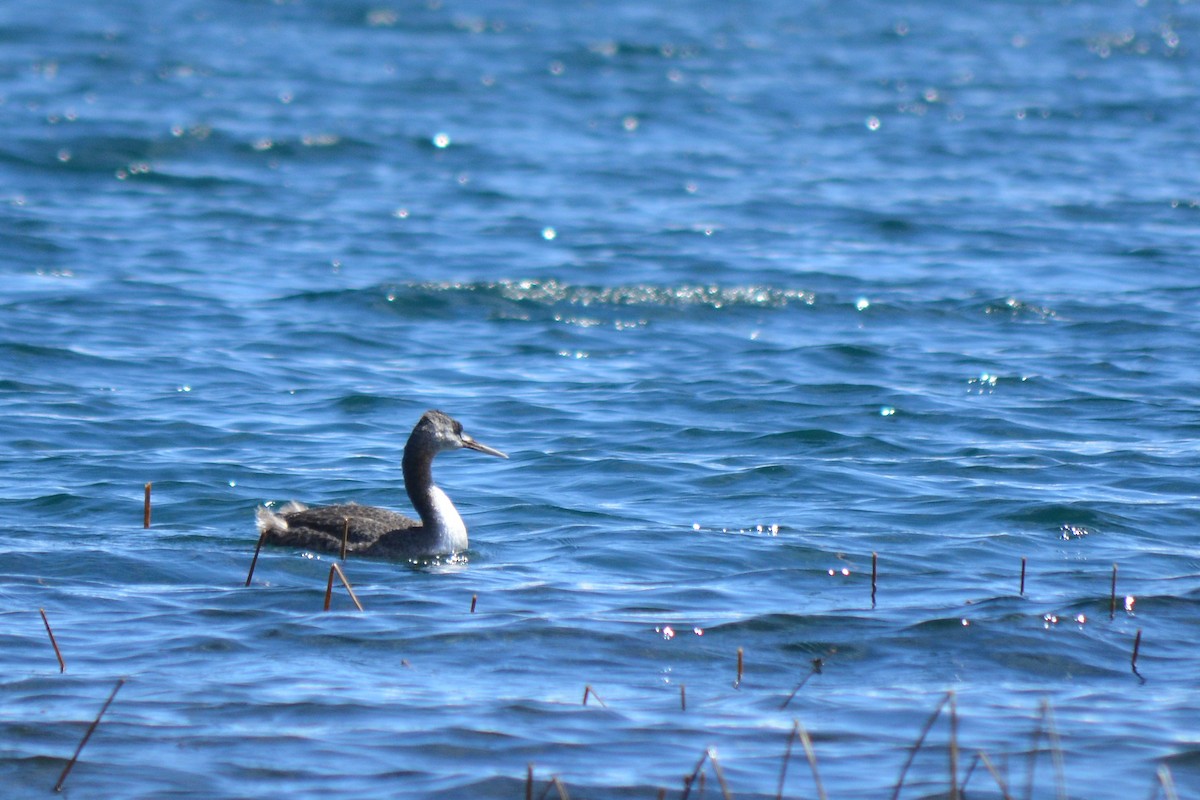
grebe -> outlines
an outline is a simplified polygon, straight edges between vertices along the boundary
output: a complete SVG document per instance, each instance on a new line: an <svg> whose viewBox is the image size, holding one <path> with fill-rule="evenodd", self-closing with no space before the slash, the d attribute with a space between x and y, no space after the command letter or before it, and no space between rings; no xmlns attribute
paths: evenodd
<svg viewBox="0 0 1200 800"><path fill-rule="evenodd" d="M256 511L257 525L264 543L300 547L339 553L345 536L348 552L373 556L413 558L449 554L465 550L468 546L467 527L449 497L433 482L431 466L435 456L444 451L466 448L504 458L506 454L478 442L464 432L460 423L441 411L429 410L419 420L405 445L402 466L406 490L420 521L386 509L352 503L310 508L293 501L276 512L261 506Z"/></svg>

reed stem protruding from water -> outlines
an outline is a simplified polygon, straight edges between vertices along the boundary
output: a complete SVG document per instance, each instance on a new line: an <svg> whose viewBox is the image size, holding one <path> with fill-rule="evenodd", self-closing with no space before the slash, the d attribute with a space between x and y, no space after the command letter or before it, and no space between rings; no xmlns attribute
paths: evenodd
<svg viewBox="0 0 1200 800"><path fill-rule="evenodd" d="M260 552L266 536L266 530L263 530L258 539L252 560L245 583L246 588L250 586Z"/></svg>
<svg viewBox="0 0 1200 800"><path fill-rule="evenodd" d="M347 556L350 522L350 518L348 517L344 519L343 535L341 543L339 556L340 560L344 562Z"/></svg>
<svg viewBox="0 0 1200 800"><path fill-rule="evenodd" d="M820 673L823 665L823 660L820 658L812 659L812 669L797 685L781 705L780 710L786 709L787 707L798 692L813 675Z"/></svg>
<svg viewBox="0 0 1200 800"><path fill-rule="evenodd" d="M144 484L144 528L149 529L151 526L151 491L152 483L148 482Z"/></svg>
<svg viewBox="0 0 1200 800"><path fill-rule="evenodd" d="M84 747L97 727L102 717L125 682L121 677L84 735L71 758L64 768L54 788L54 792L61 792L66 779L71 771Z"/></svg>
<svg viewBox="0 0 1200 800"><path fill-rule="evenodd" d="M877 578L878 570L878 556L877 552L872 552L871 590L871 598L872 608L875 608L876 604Z"/></svg>
<svg viewBox="0 0 1200 800"><path fill-rule="evenodd" d="M1117 563L1113 564L1111 583L1110 596L1110 620L1115 619L1116 603L1116 588L1118 568Z"/></svg>
<svg viewBox="0 0 1200 800"><path fill-rule="evenodd" d="M827 796L820 778L813 747L810 736L800 721L796 718L787 744L781 770L777 794L777 800L782 800L787 769L794 741L798 736L801 741L812 773L818 796L818 800L826 800Z"/></svg>
<svg viewBox="0 0 1200 800"><path fill-rule="evenodd" d="M1138 677L1144 681L1137 668L1137 661L1140 648L1140 644L1142 637L1142 629L1137 629L1131 659L1131 668L1133 673Z"/></svg>
<svg viewBox="0 0 1200 800"><path fill-rule="evenodd" d="M686 688L685 684L680 683L680 699L681 711L687 711L686 698Z"/></svg>
<svg viewBox="0 0 1200 800"><path fill-rule="evenodd" d="M341 581L355 605L360 612L365 610L359 601L339 564L335 563L331 564L327 585L324 604L324 611L330 611L334 575L336 574Z"/></svg>
<svg viewBox="0 0 1200 800"><path fill-rule="evenodd" d="M931 729L944 707L951 699L953 692L948 692L939 703L924 725L902 768L890 800L897 800L900 794L906 774Z"/></svg>
<svg viewBox="0 0 1200 800"><path fill-rule="evenodd" d="M474 614L476 610L477 598L477 594L473 594L472 596L470 608L470 613Z"/></svg>
<svg viewBox="0 0 1200 800"><path fill-rule="evenodd" d="M587 706L589 697L593 697L602 708L607 708L607 706L595 691L590 685L585 685L585 690L583 696L582 705Z"/></svg>
<svg viewBox="0 0 1200 800"><path fill-rule="evenodd" d="M737 647L737 657L736 678L733 684L734 689L740 688L744 672L744 651L742 647Z"/></svg>
<svg viewBox="0 0 1200 800"><path fill-rule="evenodd" d="M52 630L44 609L38 608L42 618L50 640L60 666L60 673L64 673L66 668L64 660Z"/></svg>
<svg viewBox="0 0 1200 800"><path fill-rule="evenodd" d="M1022 557L1021 560L1020 585L1019 593L1022 597L1025 593L1025 585L1027 561L1027 557Z"/></svg>

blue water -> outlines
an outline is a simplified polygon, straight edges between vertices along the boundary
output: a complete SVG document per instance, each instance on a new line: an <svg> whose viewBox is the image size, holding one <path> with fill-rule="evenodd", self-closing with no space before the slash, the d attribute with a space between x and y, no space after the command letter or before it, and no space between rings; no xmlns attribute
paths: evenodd
<svg viewBox="0 0 1200 800"><path fill-rule="evenodd" d="M1200 10L1186 2L812 2L564 4L173 0L64 4L11 0L0 7L0 770L7 798L46 796L114 685L126 680L64 785L71 798L522 798L530 763L539 795L556 774L572 797L675 797L709 747L733 797L775 797L794 719L804 724L829 798L889 797L927 720L953 691L955 733L947 703L905 776L903 798L947 794L952 737L970 797L1002 795L976 754L984 752L1015 797L1117 798L1200 794L1200 516L1198 510L1200 299ZM408 510L398 464L411 425L434 406L512 459L448 453L434 471L469 523L472 549L462 558L419 566L351 558L344 568L366 610L360 614L340 587L322 612L329 556L265 549L246 589L258 503L358 501ZM785 797L817 796L799 741L788 762ZM45 608L67 665L61 674L37 609ZM153 482L153 526L142 529L143 483ZM720 796L718 771L705 760L706 797ZM1118 564L1116 612L1110 620L1112 565Z"/></svg>

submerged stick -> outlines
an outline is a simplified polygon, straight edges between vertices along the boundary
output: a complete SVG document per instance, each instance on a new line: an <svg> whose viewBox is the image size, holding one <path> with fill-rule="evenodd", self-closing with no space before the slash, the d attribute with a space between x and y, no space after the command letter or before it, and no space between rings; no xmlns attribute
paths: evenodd
<svg viewBox="0 0 1200 800"><path fill-rule="evenodd" d="M1025 590L1026 568L1027 562L1027 558L1022 556L1021 561L1020 584L1020 595L1024 596Z"/></svg>
<svg viewBox="0 0 1200 800"><path fill-rule="evenodd" d="M1110 620L1115 619L1116 601L1116 587L1118 567L1116 563L1114 563L1112 573L1110 597Z"/></svg>
<svg viewBox="0 0 1200 800"><path fill-rule="evenodd" d="M39 608L40 613L56 656L60 665L60 673L65 672L65 662L62 656L44 609Z"/></svg>
<svg viewBox="0 0 1200 800"><path fill-rule="evenodd" d="M64 768L54 788L54 792L61 792L66 779L76 762L82 750L95 730L104 714L125 682L125 678L120 678L116 685L81 740L73 755Z"/></svg>
<svg viewBox="0 0 1200 800"><path fill-rule="evenodd" d="M245 583L246 588L250 586L252 577L253 576L260 551L265 539L267 531L263 530L260 534L254 553L248 574Z"/></svg>
<svg viewBox="0 0 1200 800"><path fill-rule="evenodd" d="M734 688L739 688L742 681L744 668L744 652L742 647L737 647L737 661L736 678L734 684L733 683Z"/></svg>
<svg viewBox="0 0 1200 800"><path fill-rule="evenodd" d="M149 529L151 526L151 491L152 483L148 482L144 485L144 528Z"/></svg>
<svg viewBox="0 0 1200 800"><path fill-rule="evenodd" d="M946 694L939 703L923 727L902 768L890 800L897 800L900 794L906 774L925 739L943 708L953 696L953 691Z"/></svg>
<svg viewBox="0 0 1200 800"><path fill-rule="evenodd" d="M877 552L872 552L871 594L872 609L876 607L877 575L878 556Z"/></svg>

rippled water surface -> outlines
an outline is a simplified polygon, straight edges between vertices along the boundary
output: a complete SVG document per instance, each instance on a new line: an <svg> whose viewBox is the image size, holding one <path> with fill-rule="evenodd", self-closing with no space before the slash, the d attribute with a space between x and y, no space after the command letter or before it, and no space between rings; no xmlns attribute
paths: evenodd
<svg viewBox="0 0 1200 800"><path fill-rule="evenodd" d="M542 794L592 798L678 796L694 772L710 796L776 797L818 794L795 721L805 728L827 797L906 797L947 796L953 779L973 797L1200 797L1200 544L1196 480L1200 426L1200 148L1200 12L1189 2L806 3L583 3L118 1L78 6L15 0L0 7L0 284L0 779L11 798L48 795L106 698L125 680L64 784L68 797L511 798ZM330 556L266 548L247 587L259 503L358 501L409 510L398 466L404 441L422 410L441 407L510 461L447 453L434 471L470 525L471 551L430 565L350 559L344 568L364 611L338 586L322 611ZM44 609L67 666L61 673L38 609ZM153 525L142 528L144 483L153 482Z"/></svg>

